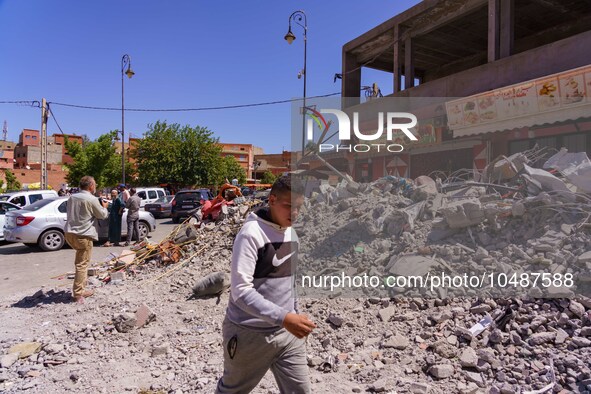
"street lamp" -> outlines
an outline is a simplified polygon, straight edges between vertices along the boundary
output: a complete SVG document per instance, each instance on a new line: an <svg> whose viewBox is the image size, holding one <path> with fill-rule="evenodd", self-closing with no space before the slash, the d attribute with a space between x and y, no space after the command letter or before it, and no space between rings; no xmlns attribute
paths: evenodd
<svg viewBox="0 0 591 394"><path fill-rule="evenodd" d="M135 73L131 69L131 64L130 55L126 54L122 56L121 65L121 74L122 108L122 128L121 132L122 138L121 145L122 153L121 151L122 161L122 184L125 184L125 150L124 143L125 139L124 126L124 73L130 79ZM127 65L127 71L124 70Z"/></svg>
<svg viewBox="0 0 591 394"><path fill-rule="evenodd" d="M291 29L292 21L303 28L304 33L303 37L304 43L304 65L302 70L298 74L298 80L303 75L304 80L303 97L302 126L302 158L305 152L305 119L306 97L306 86L307 72L306 68L307 58L307 17L303 10L298 10L293 12L288 19L288 31L284 38L291 45L296 38Z"/></svg>

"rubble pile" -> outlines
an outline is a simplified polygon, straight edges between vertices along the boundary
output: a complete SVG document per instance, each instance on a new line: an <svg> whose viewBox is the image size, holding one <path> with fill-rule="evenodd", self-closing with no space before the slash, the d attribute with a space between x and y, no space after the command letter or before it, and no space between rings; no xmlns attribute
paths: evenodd
<svg viewBox="0 0 591 394"><path fill-rule="evenodd" d="M543 169L535 168L536 152L496 159L475 179L419 177L413 180L389 176L365 185L346 180L334 187L324 183L305 203L301 218L295 226L301 241L299 275L374 275L382 278L443 272L449 275L542 272L573 275L573 285L530 286L523 292L512 292L510 288L404 288L400 287L314 288L299 286L300 309L318 325L306 341L313 393L375 392L380 393L591 393L591 302L589 295L591 256L587 159L561 152ZM157 392L168 393L213 392L223 369L222 324L228 299L228 277L233 240L250 208L249 204L219 206L214 221L187 220L158 245L144 243L130 256L115 256L89 280L100 289L85 305L69 303L69 291L43 290L10 304L0 303L0 392ZM253 393L279 393L272 374L268 373Z"/></svg>
<svg viewBox="0 0 591 394"><path fill-rule="evenodd" d="M591 265L590 200L588 195L576 191L577 186L544 170L528 167L525 154L497 161L487 168L483 182L446 182L422 176L413 181L396 177L385 177L371 184L359 184L345 180L335 187L325 184L306 202L302 220L297 227L301 242L300 272L307 276L337 278L358 276L395 277L425 276L436 271L453 276L467 274L479 277L486 273L518 274L529 273L571 274L572 284L554 283L518 289L510 284L500 288L459 286L452 288L360 286L301 285L298 291L308 301L305 310L311 312L315 319L325 322L309 339L310 365L320 370L345 374L361 388L376 392L402 392L425 393L444 388L459 393L492 392L591 392L591 337L591 301L588 297Z"/></svg>

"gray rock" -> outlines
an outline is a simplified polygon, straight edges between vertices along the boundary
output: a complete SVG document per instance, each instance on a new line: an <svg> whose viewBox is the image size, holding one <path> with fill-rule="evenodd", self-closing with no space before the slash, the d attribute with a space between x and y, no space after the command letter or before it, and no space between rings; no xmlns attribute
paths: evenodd
<svg viewBox="0 0 591 394"><path fill-rule="evenodd" d="M585 307L581 304L573 300L571 300L569 306L569 310L578 317L581 318L585 313Z"/></svg>
<svg viewBox="0 0 591 394"><path fill-rule="evenodd" d="M131 313L119 313L113 317L112 321L114 326L118 332L125 333L129 332L135 328L137 323L136 319L135 314Z"/></svg>
<svg viewBox="0 0 591 394"><path fill-rule="evenodd" d="M461 366L464 367L476 367L478 361L478 357L475 350L470 347L466 347L462 352L459 358Z"/></svg>
<svg viewBox="0 0 591 394"><path fill-rule="evenodd" d="M343 324L344 323L344 319L341 317L337 315L331 313L328 318L328 321L337 327L341 327Z"/></svg>
<svg viewBox="0 0 591 394"><path fill-rule="evenodd" d="M376 392L384 392L392 390L395 386L385 378L381 378L376 381L370 386L373 391Z"/></svg>
<svg viewBox="0 0 591 394"><path fill-rule="evenodd" d="M163 343L153 347L151 353L151 357L156 357L160 355L164 355L168 353L170 349L170 344L168 343Z"/></svg>
<svg viewBox="0 0 591 394"><path fill-rule="evenodd" d="M489 304L479 304L481 305L474 306L470 308L470 312L476 314L480 314L488 312L492 309Z"/></svg>
<svg viewBox="0 0 591 394"><path fill-rule="evenodd" d="M385 308L381 309L378 311L378 315L383 322L388 322L391 318L391 317L395 315L397 308L393 306L392 306Z"/></svg>
<svg viewBox="0 0 591 394"><path fill-rule="evenodd" d="M78 343L78 347L83 350L88 350L92 348L92 346L89 342L83 341L82 341Z"/></svg>
<svg viewBox="0 0 591 394"><path fill-rule="evenodd" d="M447 364L438 364L432 366L428 369L428 373L433 376L439 379L444 379L450 377L454 374L454 369L453 365Z"/></svg>
<svg viewBox="0 0 591 394"><path fill-rule="evenodd" d="M4 368L8 368L14 364L19 358L19 353L10 353L12 354L4 355L0 360L0 367Z"/></svg>
<svg viewBox="0 0 591 394"><path fill-rule="evenodd" d="M591 346L591 340L581 337L576 337L572 338L571 342L578 347L587 347Z"/></svg>
<svg viewBox="0 0 591 394"><path fill-rule="evenodd" d="M444 340L437 342L430 346L433 348L434 352L441 356L442 357L449 359L456 357L457 353L457 348L454 346L448 343Z"/></svg>
<svg viewBox="0 0 591 394"><path fill-rule="evenodd" d="M569 336L567 332L566 332L561 328L560 327L557 331L555 340L554 341L555 344L560 344L564 343Z"/></svg>
<svg viewBox="0 0 591 394"><path fill-rule="evenodd" d="M403 350L408 347L409 343L409 340L405 337L397 334L392 336L383 342L382 343L382 347L387 348L393 348L399 350Z"/></svg>
<svg viewBox="0 0 591 394"><path fill-rule="evenodd" d="M556 336L556 333L550 332L544 332L540 333L536 333L532 335L528 338L528 343L533 346L535 346L550 342L553 342Z"/></svg>
<svg viewBox="0 0 591 394"><path fill-rule="evenodd" d="M410 391L415 394L426 394L428 393L430 389L430 385L426 383L414 382L413 382L410 387Z"/></svg>
<svg viewBox="0 0 591 394"><path fill-rule="evenodd" d="M480 387L484 387L485 386L485 382L483 376L482 378L482 374L478 372L464 371L464 374L467 380L474 383Z"/></svg>
<svg viewBox="0 0 591 394"><path fill-rule="evenodd" d="M42 349L48 354L55 354L61 352L66 347L62 344L49 344Z"/></svg>

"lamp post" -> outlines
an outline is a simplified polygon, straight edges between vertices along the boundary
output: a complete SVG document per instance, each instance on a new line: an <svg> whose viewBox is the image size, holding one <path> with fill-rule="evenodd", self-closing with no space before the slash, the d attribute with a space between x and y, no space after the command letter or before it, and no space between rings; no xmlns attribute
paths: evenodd
<svg viewBox="0 0 591 394"><path fill-rule="evenodd" d="M306 97L306 86L307 72L306 68L307 58L307 17L303 10L298 10L293 12L288 19L288 31L284 38L291 45L296 38L291 29L292 21L296 24L302 27L304 32L303 36L304 44L304 63L302 71L298 75L298 79L303 75L304 82L303 95L302 126L302 157L304 156L305 150L305 119Z"/></svg>
<svg viewBox="0 0 591 394"><path fill-rule="evenodd" d="M125 150L124 143L125 139L124 124L124 73L130 79L135 73L131 69L131 62L129 54L124 54L121 60L121 81L122 115L122 125L121 132L122 138L121 145L122 153L121 151L122 161L122 184L125 184ZM124 69L127 65L127 70Z"/></svg>

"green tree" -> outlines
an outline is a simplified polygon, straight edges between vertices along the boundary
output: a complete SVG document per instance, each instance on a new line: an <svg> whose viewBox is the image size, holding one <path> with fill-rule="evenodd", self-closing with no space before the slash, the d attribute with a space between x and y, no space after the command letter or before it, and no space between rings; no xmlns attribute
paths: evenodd
<svg viewBox="0 0 591 394"><path fill-rule="evenodd" d="M140 183L145 184L169 183L181 186L206 185L216 184L226 171L221 155L221 148L218 144L218 140L213 136L213 132L203 127L182 126L159 121L149 125L149 129L139 142L134 156L136 160Z"/></svg>
<svg viewBox="0 0 591 394"><path fill-rule="evenodd" d="M117 131L111 131L102 135L94 141L85 139L82 145L72 142L65 138L65 145L67 153L72 157L73 163L66 166L68 173L66 177L68 184L77 185L82 177L88 175L93 176L99 188L115 185L121 181L121 155L116 153L115 144L117 135ZM125 170L127 179L131 179L135 173L133 166L126 157Z"/></svg>
<svg viewBox="0 0 591 394"><path fill-rule="evenodd" d="M9 169L4 169L5 173L6 183L7 185L6 190L20 190L22 186L21 184L16 177Z"/></svg>
<svg viewBox="0 0 591 394"><path fill-rule="evenodd" d="M237 179L239 184L242 184L246 182L246 174L245 170L241 167L240 163L232 156L227 156L222 159L222 170L221 178L215 183L219 185L227 180L231 182L233 179Z"/></svg>
<svg viewBox="0 0 591 394"><path fill-rule="evenodd" d="M276 177L272 172L268 171L266 171L263 175L261 181L261 183L266 184L272 184L275 182L276 178Z"/></svg>

